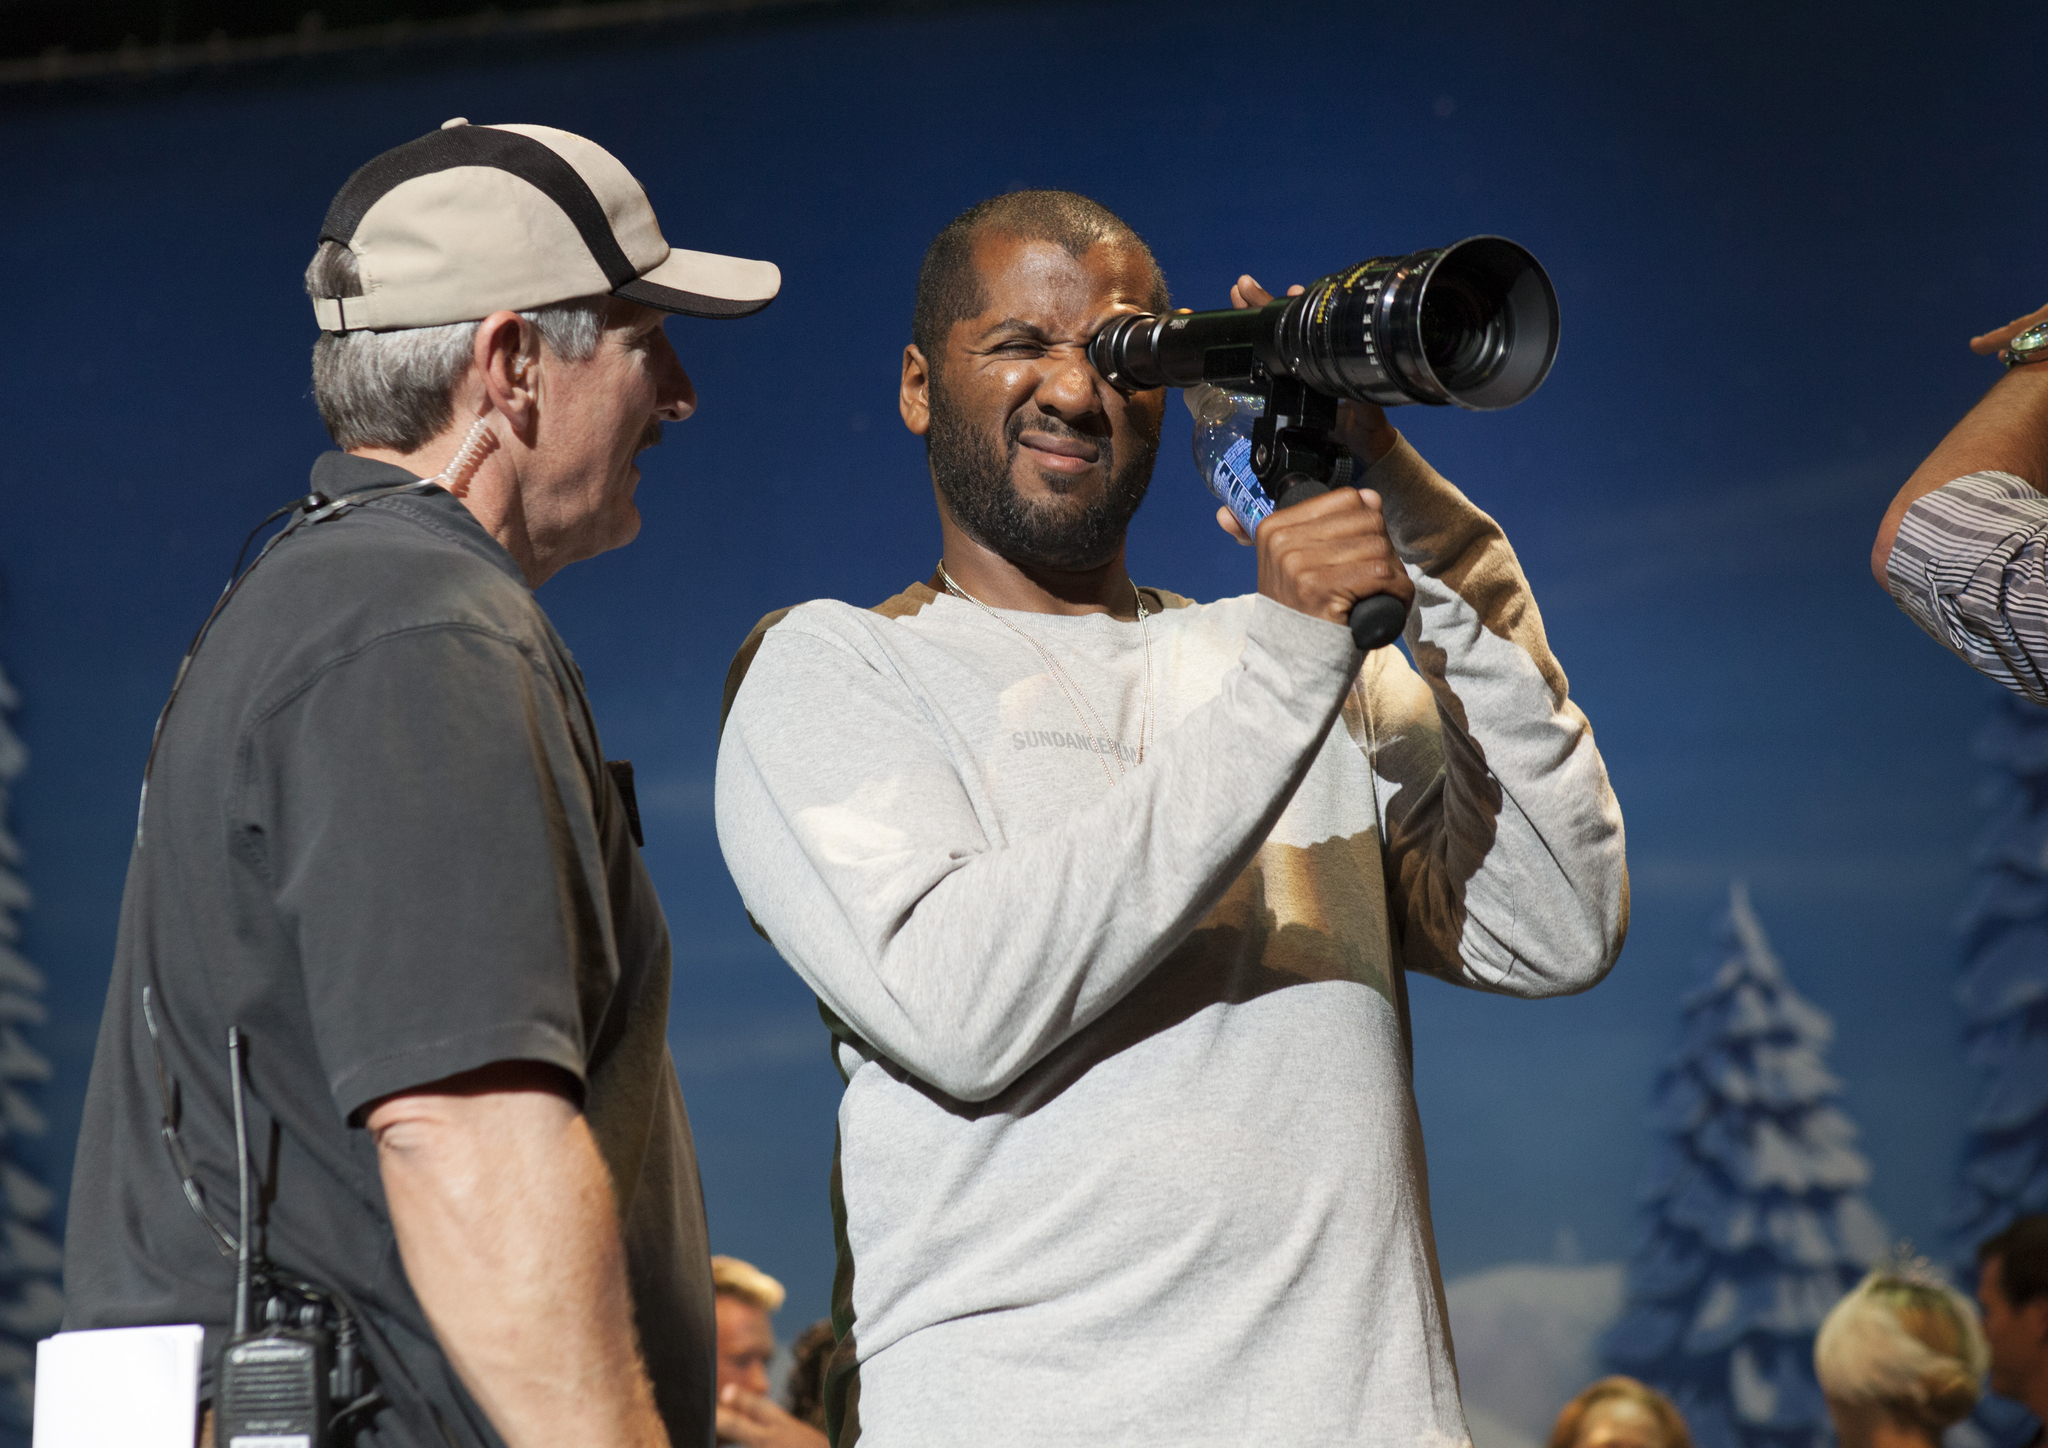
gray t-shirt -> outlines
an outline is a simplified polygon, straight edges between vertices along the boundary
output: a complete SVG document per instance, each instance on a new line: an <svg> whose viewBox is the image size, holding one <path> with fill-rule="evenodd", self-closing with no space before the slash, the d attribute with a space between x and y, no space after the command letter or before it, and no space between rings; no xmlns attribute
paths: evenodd
<svg viewBox="0 0 2048 1448"><path fill-rule="evenodd" d="M225 1039L231 1023L246 1032L252 1156L265 1185L268 1255L282 1267L341 1293L354 1305L390 1407L356 1441L437 1448L500 1442L444 1357L402 1270L362 1109L381 1097L505 1059L545 1061L576 1079L619 1206L640 1337L661 1410L677 1448L710 1444L715 1334L702 1199L687 1121L665 1037L671 963L667 925L630 834L625 802L604 762L578 670L508 555L453 496L437 492L388 497L297 532L257 567L214 625L164 726L129 872L110 988L89 1086L72 1190L66 1249L67 1328L231 1320L233 1269L185 1199L160 1131L163 1108L141 994L151 986L185 1147L212 1212L233 1231L237 1186ZM398 468L329 453L314 466L313 487L332 496L412 480Z"/></svg>
<svg viewBox="0 0 2048 1448"><path fill-rule="evenodd" d="M875 611L816 601L769 619L741 657L717 767L716 824L747 909L826 1007L846 1085L838 1116L836 1355L826 1394L841 1448L1278 1443L1448 1448L1466 1439L1433 1249L1423 1149L1410 1080L1405 968L1506 995L1543 996L1587 988L1611 966L1626 924L1622 820L1586 719L1571 701L1512 551L1494 524L1404 445L1370 474L1418 591L1408 637L1418 668L1390 647L1359 658L1345 629L1256 596L1196 606L1155 592L1149 622L986 611L920 584Z"/></svg>

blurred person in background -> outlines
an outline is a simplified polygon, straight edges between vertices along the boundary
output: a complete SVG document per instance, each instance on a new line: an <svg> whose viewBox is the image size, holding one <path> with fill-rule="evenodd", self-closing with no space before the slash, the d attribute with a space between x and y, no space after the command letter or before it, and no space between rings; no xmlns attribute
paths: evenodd
<svg viewBox="0 0 2048 1448"><path fill-rule="evenodd" d="M1945 1285L1924 1261L1888 1264L1871 1273L1828 1312L1815 1339L1815 1370L1842 1448L1938 1448L1945 1429L1971 1414L1982 1392L1990 1353L1973 1304Z"/></svg>
<svg viewBox="0 0 2048 1448"><path fill-rule="evenodd" d="M2008 371L1911 475L1883 516L1871 558L1874 576L1916 624L1972 667L2037 703L2048 704L2048 496L2048 365L2048 306L1970 341L1973 352L2002 357Z"/></svg>
<svg viewBox="0 0 2048 1448"><path fill-rule="evenodd" d="M2023 1404L2039 1419L2048 1420L2048 1214L2036 1214L2020 1218L1978 1248L1978 1296L1990 1352L1989 1390ZM2048 1434L2036 1431L2031 1448L2040 1448Z"/></svg>
<svg viewBox="0 0 2048 1448"><path fill-rule="evenodd" d="M823 1430L826 1425L824 1401L824 1376L836 1343L836 1334L828 1317L815 1322L796 1338L791 1347L792 1361L785 1394L790 1413L801 1421Z"/></svg>
<svg viewBox="0 0 2048 1448"><path fill-rule="evenodd" d="M825 1434L777 1405L770 1396L769 1366L777 1352L771 1317L784 1303L787 1293L780 1282L742 1259L720 1255L711 1258L717 1328L717 1430L719 1441L749 1448L825 1448Z"/></svg>
<svg viewBox="0 0 2048 1448"><path fill-rule="evenodd" d="M1692 1448L1692 1440L1684 1418L1666 1395L1630 1376L1614 1375L1600 1379L1581 1391L1560 1411L1549 1436L1547 1448Z"/></svg>

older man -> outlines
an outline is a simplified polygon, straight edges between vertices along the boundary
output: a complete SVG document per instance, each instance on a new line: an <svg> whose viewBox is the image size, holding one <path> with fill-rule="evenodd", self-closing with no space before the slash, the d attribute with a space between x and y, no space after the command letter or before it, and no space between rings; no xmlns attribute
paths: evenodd
<svg viewBox="0 0 2048 1448"><path fill-rule="evenodd" d="M576 666L531 593L555 571L635 537L636 455L694 409L692 387L662 329L665 315L743 316L771 300L780 278L769 264L670 249L633 176L596 144L556 129L455 123L368 162L333 201L307 281L324 334L314 349L314 395L339 448L314 463L311 496L203 632L158 725L80 1142L67 1237L67 1327L199 1321L213 1342L230 1319L237 1162L227 1040L242 1037L252 1161L264 1204L256 1247L277 1271L344 1306L373 1368L374 1393L346 1420L344 1441L397 1445L710 1444L716 1331L693 1144L664 1040L670 962L666 927L636 846L630 776L606 766Z"/></svg>
<svg viewBox="0 0 2048 1448"><path fill-rule="evenodd" d="M1627 901L1620 816L1585 718L1570 701L1525 582L1501 532L1368 409L1350 415L1350 446L1372 465L1365 481L1272 515L1258 530L1258 593L1204 605L1134 584L1124 567L1125 529L1145 492L1161 427L1163 392L1120 393L1089 365L1086 344L1110 318L1167 305L1158 266L1128 225L1069 193L1025 191L971 209L938 236L925 260L899 394L905 424L927 442L943 547L936 575L872 610L816 601L768 618L737 661L717 774L717 825L748 910L822 1000L847 1084L839 1115L837 1353L826 1396L836 1442L874 1448L970 1444L1432 1444L1466 1439L1434 1256L1410 1069L1404 968L1506 995L1582 990L1602 977L1621 946ZM1361 657L1344 622L1355 600L1381 591L1413 600L1409 663L1391 647Z"/></svg>

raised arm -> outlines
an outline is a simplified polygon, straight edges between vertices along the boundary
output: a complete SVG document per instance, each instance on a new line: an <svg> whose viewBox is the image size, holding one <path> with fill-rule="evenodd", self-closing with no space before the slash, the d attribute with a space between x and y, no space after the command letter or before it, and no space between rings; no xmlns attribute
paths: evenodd
<svg viewBox="0 0 2048 1448"><path fill-rule="evenodd" d="M572 1443L618 1448L669 1448L636 1341L621 1238L609 1175L565 1074L534 1062L504 1062L379 1101L367 1113L394 1232L406 1274L446 1356L509 1448L547 1448Z"/></svg>
<svg viewBox="0 0 2048 1448"><path fill-rule="evenodd" d="M990 833L974 792L981 765L946 737L880 654L857 647L865 619L793 615L766 634L725 726L717 771L717 824L727 863L753 917L832 1011L890 1059L957 1099L985 1100L1113 1004L1180 941L1243 869L1298 786L1348 690L1358 660L1345 626L1305 615L1260 597L1240 662L1214 697L1156 742L1143 767L1056 826L1016 839Z"/></svg>
<svg viewBox="0 0 2048 1448"><path fill-rule="evenodd" d="M2048 363L2015 367L1958 423L1906 481L1882 517L1871 556L1872 573L1881 587L1893 588L1887 565L1904 516L1916 500L1968 474L1994 471L2012 475L2038 489L2048 486ZM1995 354L2022 331L2048 319L2047 306L1970 341L1971 349L1983 355Z"/></svg>
<svg viewBox="0 0 2048 1448"><path fill-rule="evenodd" d="M2011 369L1962 420L1909 478L1884 516L1872 553L1872 570L1902 609L1924 632L1979 671L2036 702L2048 703L2048 495L2048 364L2028 363ZM1974 351L1992 351L2048 316L2048 307L1971 342Z"/></svg>
<svg viewBox="0 0 2048 1448"><path fill-rule="evenodd" d="M1390 649L1375 654L1364 692L1381 792L1390 898L1405 966L1478 988L1525 996L1565 994L1590 987L1612 967L1627 931L1628 889L1621 815L1588 721L1573 702L1514 552L1498 526L1402 441L1365 478L1384 495L1390 532L1418 587L1406 637L1420 676Z"/></svg>

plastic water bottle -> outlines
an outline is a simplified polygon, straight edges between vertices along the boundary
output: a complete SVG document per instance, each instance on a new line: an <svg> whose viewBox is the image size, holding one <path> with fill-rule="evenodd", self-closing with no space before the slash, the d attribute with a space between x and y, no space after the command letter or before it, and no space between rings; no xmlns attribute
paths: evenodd
<svg viewBox="0 0 2048 1448"><path fill-rule="evenodd" d="M1274 503L1253 471L1251 432L1264 407L1264 400L1255 394L1233 391L1205 383L1184 389L1184 400L1194 418L1193 452L1196 465L1208 487L1249 535L1255 535L1260 522L1275 511ZM1358 648L1368 651L1391 643L1400 636L1409 610L1397 597L1377 593L1353 602L1348 623ZM1336 460L1329 483L1330 489L1352 486L1361 472L1356 458L1345 452ZM1305 487L1310 480L1298 480L1288 492L1314 495L1323 489Z"/></svg>
<svg viewBox="0 0 2048 1448"><path fill-rule="evenodd" d="M1259 522L1273 511L1273 503L1254 474L1251 459L1251 430L1264 404L1257 395L1226 390L1208 383L1184 389L1183 399L1194 418L1193 453L1197 469L1208 488L1227 507L1249 536L1255 534Z"/></svg>
<svg viewBox="0 0 2048 1448"><path fill-rule="evenodd" d="M1194 418L1193 451L1196 467L1210 490L1229 510L1249 535L1255 535L1259 522L1275 510L1272 500L1254 472L1251 457L1251 431L1265 404L1257 394L1227 390L1207 383L1184 389L1183 398ZM1346 455L1336 466L1330 486L1346 487L1357 470L1355 460Z"/></svg>

